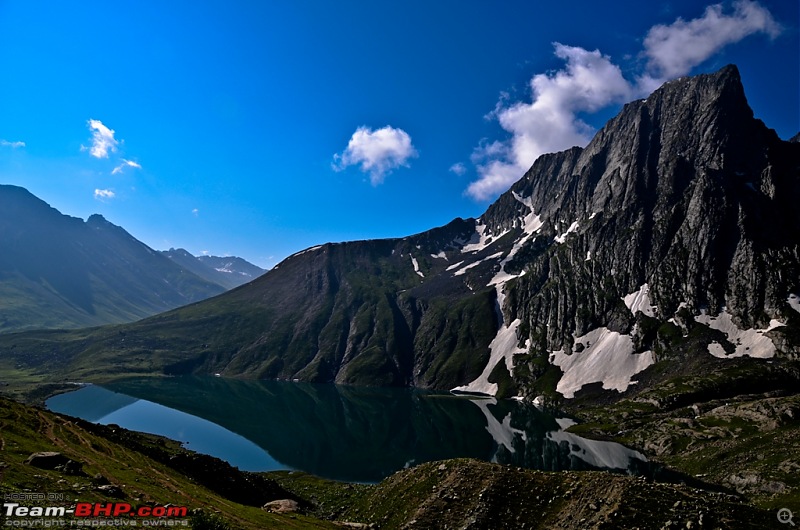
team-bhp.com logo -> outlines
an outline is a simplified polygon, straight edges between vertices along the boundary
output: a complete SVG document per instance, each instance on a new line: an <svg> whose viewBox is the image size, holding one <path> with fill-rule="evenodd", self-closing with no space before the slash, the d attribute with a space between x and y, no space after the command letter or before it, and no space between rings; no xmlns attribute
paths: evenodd
<svg viewBox="0 0 800 530"><path fill-rule="evenodd" d="M147 505L135 507L128 503L92 503L82 502L76 504L74 508L70 508L51 506L47 507L41 506L22 506L17 503L3 503L5 517L59 517L72 516L77 518L100 517L139 517L172 518L187 517L188 509L184 506L161 505L151 506Z"/></svg>
<svg viewBox="0 0 800 530"><path fill-rule="evenodd" d="M77 503L75 508L74 517L118 517L127 515L137 517L185 517L189 514L186 506L146 506L140 506L135 508L131 505L127 503Z"/></svg>

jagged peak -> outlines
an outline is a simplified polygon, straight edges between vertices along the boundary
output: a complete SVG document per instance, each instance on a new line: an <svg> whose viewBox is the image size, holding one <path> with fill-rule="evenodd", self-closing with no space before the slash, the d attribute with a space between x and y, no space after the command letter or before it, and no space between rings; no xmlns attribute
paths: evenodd
<svg viewBox="0 0 800 530"><path fill-rule="evenodd" d="M690 160L699 166L718 168L735 161L759 132L769 130L756 118L746 99L738 68L734 65L727 65L716 72L672 80L661 86L646 98L630 102L601 128L585 148L577 147L540 156L522 178L486 210L481 219L492 233L509 228L519 216L528 214L527 208L514 198L514 194L524 198L530 197L529 205L547 221L569 223L581 216L588 216L601 207L593 204L592 196L597 186L615 171L621 172L630 180L637 178L642 160L635 158L662 151ZM601 199L607 203L609 199L607 192Z"/></svg>

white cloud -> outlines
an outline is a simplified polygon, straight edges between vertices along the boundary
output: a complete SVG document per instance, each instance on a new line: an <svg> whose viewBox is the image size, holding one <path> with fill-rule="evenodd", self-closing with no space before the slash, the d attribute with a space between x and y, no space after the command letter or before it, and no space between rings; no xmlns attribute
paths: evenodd
<svg viewBox="0 0 800 530"><path fill-rule="evenodd" d="M92 132L92 143L91 147L82 146L82 150L89 150L92 157L99 158L108 158L110 152L115 152L119 143L114 137L115 131L107 127L99 120L90 119L87 123L89 128Z"/></svg>
<svg viewBox="0 0 800 530"><path fill-rule="evenodd" d="M593 113L609 106L645 96L664 82L683 75L728 45L756 33L765 33L773 39L782 31L767 9L751 0L738 0L733 3L733 14L725 14L721 4L709 6L701 17L687 22L679 18L670 25L658 25L651 28L644 41L643 56L647 58L645 71L632 82L623 77L620 68L598 50L593 51L554 43L555 55L566 63L563 68L553 73L535 75L530 81L531 102L510 103L507 94L503 93L494 111L487 116L493 118L512 136L508 140L489 143L483 139L471 156L480 178L470 184L465 193L478 201L489 200L506 190L525 173L541 154L563 150L575 146L585 146L596 131L578 117L582 113Z"/></svg>
<svg viewBox="0 0 800 530"><path fill-rule="evenodd" d="M103 200L111 199L115 197L115 193L111 190L105 189L94 189L94 198L98 200L105 201Z"/></svg>
<svg viewBox="0 0 800 530"><path fill-rule="evenodd" d="M334 154L333 170L340 171L351 165L360 165L361 172L368 172L373 186L382 183L386 175L396 168L403 166L408 166L409 159L417 156L417 152L413 146L409 135L401 129L388 126L373 131L365 125L355 131L349 141L346 149L340 154Z"/></svg>
<svg viewBox="0 0 800 530"><path fill-rule="evenodd" d="M121 173L125 167L132 167L137 169L141 169L143 167L139 163L129 160L125 159L121 159L122 162L112 170L112 175L115 174Z"/></svg>
<svg viewBox="0 0 800 530"><path fill-rule="evenodd" d="M449 168L449 171L454 173L459 176L461 176L465 174L467 170L466 164L459 162L454 164Z"/></svg>
<svg viewBox="0 0 800 530"><path fill-rule="evenodd" d="M193 208L191 212L193 215L197 217L199 214L199 209L197 208Z"/></svg>
<svg viewBox="0 0 800 530"><path fill-rule="evenodd" d="M771 38L776 38L781 32L781 27L774 19L768 10L756 2L745 0L739 0L733 3L733 14L724 14L722 4L711 5L707 7L702 17L688 21L679 18L669 25L656 25L650 29L644 41L644 55L648 60L647 66L648 72L639 79L642 89L648 92L653 90L665 81L687 74L690 70L718 52L727 45L737 42L750 35L757 33L766 33Z"/></svg>
<svg viewBox="0 0 800 530"><path fill-rule="evenodd" d="M580 112L594 112L611 104L621 102L632 96L631 85L625 80L619 68L597 50L593 51L554 43L556 56L567 61L565 68L553 74L537 74L530 81L533 101L515 103L510 106L498 106L493 113L502 127L513 135L509 141L479 145L471 158L477 166L480 179L470 184L466 193L478 200L486 200L505 190L526 171L541 154L560 150L576 145L585 145L591 137L593 130L576 116Z"/></svg>
<svg viewBox="0 0 800 530"><path fill-rule="evenodd" d="M4 139L3 139L1 140L0 141L0 146L9 147L13 149L21 148L26 146L25 142L19 141L8 141Z"/></svg>

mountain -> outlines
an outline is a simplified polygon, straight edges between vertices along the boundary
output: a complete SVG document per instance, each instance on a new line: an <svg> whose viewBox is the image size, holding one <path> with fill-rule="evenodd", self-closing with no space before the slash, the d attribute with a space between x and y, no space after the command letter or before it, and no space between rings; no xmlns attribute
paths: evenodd
<svg viewBox="0 0 800 530"><path fill-rule="evenodd" d="M99 215L93 215L85 221L61 214L23 188L0 184L0 315L0 332L39 328L71 328L132 321L224 292L222 287L183 270L171 261L137 240L121 228L110 223Z"/></svg>
<svg viewBox="0 0 800 530"><path fill-rule="evenodd" d="M158 369L171 373L201 373L365 385L398 385L488 393L500 396L548 394L568 400L587 392L624 393L632 384L681 370L715 370L736 358L790 358L800 354L800 271L800 144L785 142L752 115L736 67L728 66L715 73L671 81L645 99L629 103L586 146L544 156L478 219L457 219L445 226L405 238L327 244L300 251L248 285L215 298L120 328L98 331L89 340L61 337L59 367L83 377L106 365L126 374Z"/></svg>
<svg viewBox="0 0 800 530"><path fill-rule="evenodd" d="M226 289L232 289L249 282L263 274L265 270L252 264L241 258L236 257L200 256L196 257L184 249L176 249L172 248L167 251L160 251L166 256L176 263L207 281L221 285Z"/></svg>

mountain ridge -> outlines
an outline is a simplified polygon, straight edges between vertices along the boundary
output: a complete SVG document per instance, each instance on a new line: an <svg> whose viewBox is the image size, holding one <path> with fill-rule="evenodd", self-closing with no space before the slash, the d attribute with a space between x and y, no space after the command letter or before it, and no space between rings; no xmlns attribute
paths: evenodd
<svg viewBox="0 0 800 530"><path fill-rule="evenodd" d="M184 271L118 226L96 213L85 220L64 215L23 188L9 185L0 185L0 246L3 250L0 262L0 332L42 328L73 328L132 321L223 292L223 288Z"/></svg>
<svg viewBox="0 0 800 530"><path fill-rule="evenodd" d="M218 284L228 290L252 281L266 271L240 258L233 256L224 257L207 255L195 256L182 248L170 248L168 251L159 251L176 263L202 278L210 282Z"/></svg>
<svg viewBox="0 0 800 530"><path fill-rule="evenodd" d="M566 400L597 386L623 394L655 364L661 372L679 369L686 359L701 358L705 370L730 357L793 358L800 354L800 306L791 301L800 290L800 214L794 206L800 196L800 145L784 141L753 116L734 65L714 73L671 81L645 99L627 104L585 147L541 156L527 173L477 219L454 219L450 224L405 238L324 244L294 254L246 287L115 330L99 331L88 348L66 338L67 364L74 374L90 374L85 367L105 360L136 374L143 370L133 359L157 359L157 368L170 373L219 373L223 375L351 384L413 386L532 398L543 393Z"/></svg>

